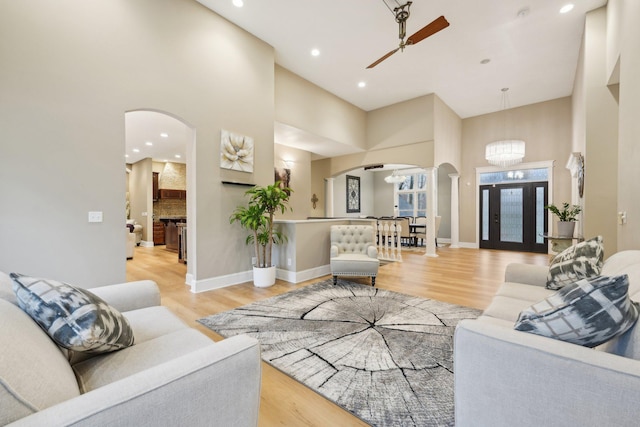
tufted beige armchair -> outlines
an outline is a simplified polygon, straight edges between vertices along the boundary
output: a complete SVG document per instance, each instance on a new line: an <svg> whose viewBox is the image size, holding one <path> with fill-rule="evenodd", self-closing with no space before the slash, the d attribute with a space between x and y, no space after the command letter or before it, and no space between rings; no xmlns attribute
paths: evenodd
<svg viewBox="0 0 640 427"><path fill-rule="evenodd" d="M373 227L361 225L335 225L331 227L331 233L330 266L333 277L334 285L337 284L337 275L352 276L362 276L371 277L372 286L375 286L375 281L379 265Z"/></svg>

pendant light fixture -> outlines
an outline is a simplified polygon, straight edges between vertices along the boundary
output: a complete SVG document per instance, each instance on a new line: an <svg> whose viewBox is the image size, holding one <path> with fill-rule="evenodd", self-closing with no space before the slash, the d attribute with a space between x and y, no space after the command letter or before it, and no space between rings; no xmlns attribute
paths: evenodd
<svg viewBox="0 0 640 427"><path fill-rule="evenodd" d="M507 139L492 142L486 145L485 154L486 160L491 164L502 167L511 166L522 162L525 154L525 141L521 140ZM509 88L502 88L502 100L503 130L503 135L506 136L507 122L507 111L509 107L508 102L508 93Z"/></svg>
<svg viewBox="0 0 640 427"><path fill-rule="evenodd" d="M384 178L385 182L392 184L399 184L404 182L407 178L405 175L399 175L397 170L394 170L391 175L388 176Z"/></svg>

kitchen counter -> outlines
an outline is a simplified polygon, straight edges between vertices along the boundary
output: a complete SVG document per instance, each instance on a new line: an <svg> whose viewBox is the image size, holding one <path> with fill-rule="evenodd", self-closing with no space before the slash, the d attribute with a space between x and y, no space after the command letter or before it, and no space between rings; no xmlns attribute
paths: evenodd
<svg viewBox="0 0 640 427"><path fill-rule="evenodd" d="M158 221L167 222L187 222L187 217L185 216L163 216L165 217L160 217L159 216Z"/></svg>
<svg viewBox="0 0 640 427"><path fill-rule="evenodd" d="M164 237L166 249L177 252L180 250L180 231L178 227L186 224L187 220L186 216L173 216L169 217L161 217L157 219L164 224Z"/></svg>

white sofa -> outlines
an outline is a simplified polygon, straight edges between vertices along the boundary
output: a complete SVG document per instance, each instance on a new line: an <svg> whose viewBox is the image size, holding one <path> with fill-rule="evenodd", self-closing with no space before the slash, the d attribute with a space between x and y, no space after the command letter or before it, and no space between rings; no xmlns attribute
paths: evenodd
<svg viewBox="0 0 640 427"><path fill-rule="evenodd" d="M640 328L637 323L625 333L594 349L515 330L514 325L521 311L556 291L545 289L548 267L512 263L506 268L505 282L494 297L490 305L478 319L461 321L455 331L454 358L456 426L548 426L640 426ZM629 277L629 295L633 301L640 301L640 250L618 252L605 261L601 276L614 276L626 273Z"/></svg>
<svg viewBox="0 0 640 427"><path fill-rule="evenodd" d="M239 336L216 342L187 325L161 305L157 285L151 281L134 282L89 289L94 293L122 312L132 326L135 338L134 345L118 351L89 357L72 357L70 362L66 351L57 346L31 318L17 306L10 276L0 272L0 425L23 426L125 426L257 426L260 397L261 367L259 344L254 338Z"/></svg>
<svg viewBox="0 0 640 427"><path fill-rule="evenodd" d="M134 252L136 244L136 234L131 232L130 232L128 228L125 228L126 236L126 258L129 259L133 259L134 255Z"/></svg>
<svg viewBox="0 0 640 427"><path fill-rule="evenodd" d="M142 234L143 228L142 224L139 224L136 220L132 219L128 219L126 222L127 225L132 225L133 229L131 231L135 236L135 243L136 245L140 245L142 238Z"/></svg>

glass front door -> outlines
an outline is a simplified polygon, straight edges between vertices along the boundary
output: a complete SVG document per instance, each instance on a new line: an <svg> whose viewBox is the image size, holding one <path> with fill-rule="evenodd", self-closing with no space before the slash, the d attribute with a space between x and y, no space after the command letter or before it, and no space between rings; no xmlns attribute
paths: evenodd
<svg viewBox="0 0 640 427"><path fill-rule="evenodd" d="M485 185L480 186L480 248L512 250L546 253L548 249L543 236L547 229L547 218L544 207L547 203L547 182L530 182L524 183Z"/></svg>

